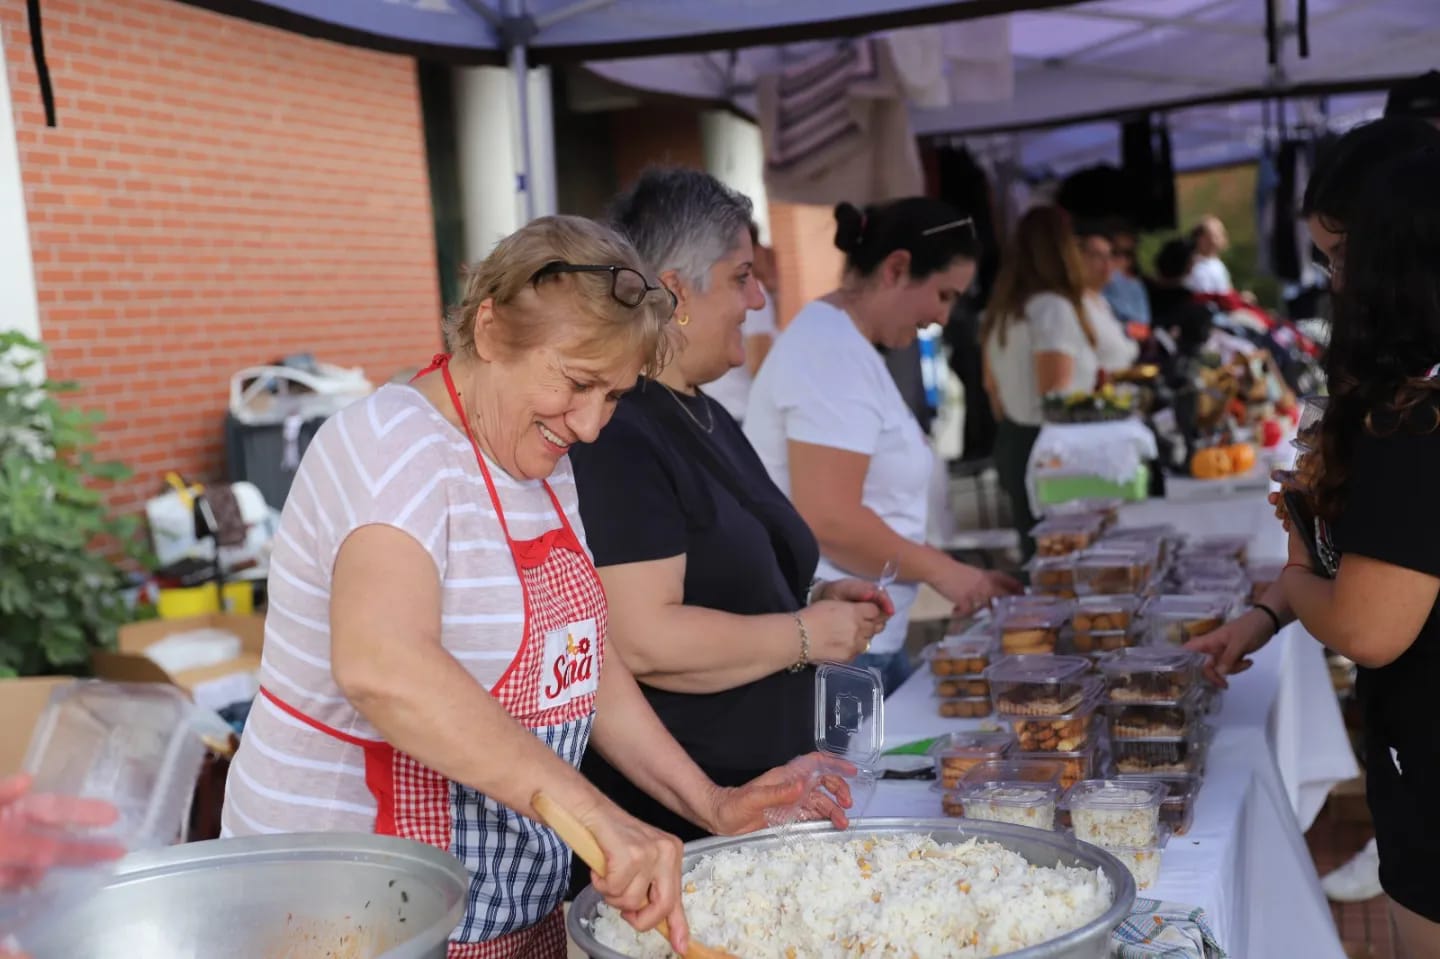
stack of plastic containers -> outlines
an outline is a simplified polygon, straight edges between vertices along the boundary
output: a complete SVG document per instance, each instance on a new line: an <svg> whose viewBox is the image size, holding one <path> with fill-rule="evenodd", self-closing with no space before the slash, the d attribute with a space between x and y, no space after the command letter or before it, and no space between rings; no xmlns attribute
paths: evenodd
<svg viewBox="0 0 1440 959"><path fill-rule="evenodd" d="M1093 595L1078 599L1072 618L1072 642L1075 652L1082 654L1098 654L1136 645L1141 637L1138 615L1141 601L1136 596L1114 595Z"/></svg>
<svg viewBox="0 0 1440 959"><path fill-rule="evenodd" d="M1075 607L1071 600L1033 594L996 599L993 608L993 618L999 638L1000 651L1006 655L1021 654L1052 654L1057 651L1062 631L1069 625Z"/></svg>
<svg viewBox="0 0 1440 959"><path fill-rule="evenodd" d="M938 714L945 718L982 718L992 712L989 683L984 674L994 657L996 641L992 626L987 622L928 647L921 653L932 674Z"/></svg>
<svg viewBox="0 0 1440 959"><path fill-rule="evenodd" d="M1001 822L1047 830L1055 828L1057 808L1064 789L1061 784L1062 768L1058 763L1030 760L991 760L977 765L967 772L956 789L946 792L942 804L946 815L985 821Z"/></svg>
<svg viewBox="0 0 1440 959"><path fill-rule="evenodd" d="M1076 838L1098 846L1110 852L1129 868L1140 890L1149 889L1158 878L1163 850L1170 836L1170 829L1161 822L1161 811L1167 788L1159 782L1136 781L1090 780L1078 783L1069 790L1064 800Z"/></svg>
<svg viewBox="0 0 1440 959"><path fill-rule="evenodd" d="M1015 758L1055 762L1061 766L1060 780L1065 787L1094 775L1103 731L1096 717L1104 683L1091 673L1089 661L1083 657L1043 655L1016 655L1002 659L987 669L995 710L1010 726L1016 738Z"/></svg>

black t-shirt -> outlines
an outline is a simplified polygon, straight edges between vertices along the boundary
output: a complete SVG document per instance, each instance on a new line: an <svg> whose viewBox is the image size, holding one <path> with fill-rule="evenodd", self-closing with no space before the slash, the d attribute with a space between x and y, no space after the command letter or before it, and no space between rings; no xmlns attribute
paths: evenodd
<svg viewBox="0 0 1440 959"><path fill-rule="evenodd" d="M710 399L670 393L659 383L644 381L621 400L614 416L595 443L571 451L587 541L599 567L685 556L684 603L743 615L783 613L800 609L818 563L818 544L805 522L771 479L734 419ZM696 762L721 785L737 785L814 748L813 670L783 671L731 690L710 694L682 694L641 686L660 719ZM699 834L639 793L592 750L581 768L599 787L637 817L683 834Z"/></svg>
<svg viewBox="0 0 1440 959"><path fill-rule="evenodd" d="M1393 899L1434 921L1440 921L1440 888L1433 880L1433 863L1440 858L1440 826L1434 818L1434 803L1440 784L1440 711L1435 703L1440 686L1440 606L1438 602L1412 645L1392 663L1376 669L1359 668L1356 688L1363 706L1366 730L1367 790L1380 848L1382 884ZM1342 555L1351 553L1440 578L1440 500L1433 485L1440 474L1440 431L1422 433L1404 427L1380 437L1366 431L1356 440L1349 466L1344 511L1332 527L1332 542ZM1430 414L1423 408L1412 414L1412 421L1427 427Z"/></svg>

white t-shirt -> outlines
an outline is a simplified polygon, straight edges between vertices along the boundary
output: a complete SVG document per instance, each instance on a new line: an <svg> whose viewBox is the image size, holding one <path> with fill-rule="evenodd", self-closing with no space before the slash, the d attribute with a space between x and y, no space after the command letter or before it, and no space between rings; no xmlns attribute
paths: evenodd
<svg viewBox="0 0 1440 959"><path fill-rule="evenodd" d="M1037 426L1042 424L1042 400L1036 380L1034 355L1045 351L1067 354L1074 360L1072 378L1060 393L1088 392L1093 389L1101 365L1096 350L1088 341L1075 310L1069 300L1059 294L1047 292L1034 295L1025 303L1023 320L1008 324L1003 348L994 335L985 344L985 354L1003 404L1005 418L1019 425Z"/></svg>
<svg viewBox="0 0 1440 959"><path fill-rule="evenodd" d="M1193 292L1203 294L1225 294L1233 291L1233 284L1227 267L1218 256L1200 258L1195 262L1186 280L1186 286Z"/></svg>
<svg viewBox="0 0 1440 959"><path fill-rule="evenodd" d="M1101 369L1110 372L1124 370L1130 367L1139 355L1139 344L1128 336L1109 303L1100 292L1087 292L1082 302L1096 337L1096 351Z"/></svg>
<svg viewBox="0 0 1440 959"><path fill-rule="evenodd" d="M752 383L752 377L746 364L742 363L703 388L707 395L718 402L738 421L744 422ZM766 290L766 303L761 309L748 311L741 329L742 341L747 343L751 337L763 335L773 337L776 331L776 317L773 297Z"/></svg>
<svg viewBox="0 0 1440 959"><path fill-rule="evenodd" d="M803 308L780 336L753 384L744 431L774 481L788 495L792 494L787 443L792 440L863 454L871 458L862 490L862 504L878 515L897 535L922 544L926 540L929 486L934 458L930 446L877 350L860 332L847 313L827 303L814 300ZM872 641L872 653L891 653L904 645L910 609L919 591L916 583L897 583L889 589L897 610L885 630ZM825 580L853 575L822 555L818 575Z"/></svg>

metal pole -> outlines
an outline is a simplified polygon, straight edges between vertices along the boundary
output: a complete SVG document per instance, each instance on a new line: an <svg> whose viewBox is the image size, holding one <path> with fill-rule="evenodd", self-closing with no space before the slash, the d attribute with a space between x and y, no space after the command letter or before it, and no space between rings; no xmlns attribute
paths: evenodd
<svg viewBox="0 0 1440 959"><path fill-rule="evenodd" d="M530 181L532 173L532 159L528 88L529 76L526 42L518 42L510 46L508 57L513 82L520 148L516 174L516 186L522 200L522 218L527 224L534 216L534 199ZM525 15L525 0L507 0L507 14L516 22Z"/></svg>

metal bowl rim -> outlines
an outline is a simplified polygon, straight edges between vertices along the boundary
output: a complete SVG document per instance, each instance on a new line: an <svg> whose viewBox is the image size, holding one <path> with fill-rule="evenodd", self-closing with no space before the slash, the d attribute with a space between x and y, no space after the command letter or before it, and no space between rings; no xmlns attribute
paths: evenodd
<svg viewBox="0 0 1440 959"><path fill-rule="evenodd" d="M755 845L778 836L784 830L790 835L861 836L871 833L967 833L977 838L999 841L1011 837L1052 847L1106 873L1115 894L1111 905L1104 913L1070 932L1025 949L1002 954L996 959L1052 959L1095 939L1103 927L1106 937L1130 913L1138 892L1133 876L1120 860L1103 849L1058 832L1000 823L981 822L952 818L876 818L855 821L848 830L837 830L828 822L803 824L777 829L768 829L736 837L710 837L685 844L682 868L687 868L696 857L723 849ZM632 959L598 942L584 923L598 907L601 895L589 884L573 901L565 921L570 938L592 959Z"/></svg>

